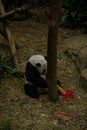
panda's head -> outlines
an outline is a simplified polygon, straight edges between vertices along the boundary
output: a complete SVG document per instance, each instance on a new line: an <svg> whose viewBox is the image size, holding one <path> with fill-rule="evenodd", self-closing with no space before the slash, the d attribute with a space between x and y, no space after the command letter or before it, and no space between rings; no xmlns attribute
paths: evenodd
<svg viewBox="0 0 87 130"><path fill-rule="evenodd" d="M46 76L47 70L47 61L45 57L41 55L34 55L30 57L28 62L29 62L36 68L40 75L44 75L45 74Z"/></svg>

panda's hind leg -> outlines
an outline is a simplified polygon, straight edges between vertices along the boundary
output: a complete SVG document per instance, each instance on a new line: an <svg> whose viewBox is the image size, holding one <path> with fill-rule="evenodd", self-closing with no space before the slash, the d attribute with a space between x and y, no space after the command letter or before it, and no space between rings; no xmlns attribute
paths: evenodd
<svg viewBox="0 0 87 130"><path fill-rule="evenodd" d="M25 93L29 96L33 98L39 98L39 94L38 93L37 88L27 83L24 85L24 87Z"/></svg>

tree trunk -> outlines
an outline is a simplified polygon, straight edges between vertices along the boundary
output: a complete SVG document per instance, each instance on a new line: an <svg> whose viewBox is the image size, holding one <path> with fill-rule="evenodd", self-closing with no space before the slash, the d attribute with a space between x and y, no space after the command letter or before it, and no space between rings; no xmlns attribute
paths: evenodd
<svg viewBox="0 0 87 130"><path fill-rule="evenodd" d="M49 15L48 13L49 23L48 38L48 48L47 52L48 62L48 68L47 81L49 94L49 98L53 101L57 101L58 100L58 96L57 81L57 44L58 28L59 16L60 4L61 0L57 1L59 0L56 0L53 5L52 9L51 10Z"/></svg>

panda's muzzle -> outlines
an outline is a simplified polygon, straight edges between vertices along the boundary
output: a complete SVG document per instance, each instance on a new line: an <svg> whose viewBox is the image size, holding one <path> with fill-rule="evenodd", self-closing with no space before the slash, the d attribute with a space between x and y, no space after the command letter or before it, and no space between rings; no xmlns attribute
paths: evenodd
<svg viewBox="0 0 87 130"><path fill-rule="evenodd" d="M43 73L43 74L47 72L46 71L44 68Z"/></svg>

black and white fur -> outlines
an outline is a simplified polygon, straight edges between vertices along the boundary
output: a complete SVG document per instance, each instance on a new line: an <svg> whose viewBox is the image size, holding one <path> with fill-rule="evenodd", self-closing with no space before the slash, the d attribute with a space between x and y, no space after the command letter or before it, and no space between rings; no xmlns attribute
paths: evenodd
<svg viewBox="0 0 87 130"><path fill-rule="evenodd" d="M38 98L39 97L38 88L46 88L47 86L46 81L47 67L47 61L44 56L40 55L34 55L30 57L26 65L25 74L25 86L24 84L25 93L29 96L34 98Z"/></svg>

